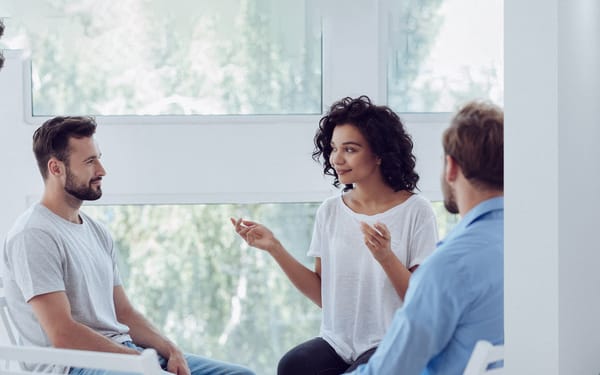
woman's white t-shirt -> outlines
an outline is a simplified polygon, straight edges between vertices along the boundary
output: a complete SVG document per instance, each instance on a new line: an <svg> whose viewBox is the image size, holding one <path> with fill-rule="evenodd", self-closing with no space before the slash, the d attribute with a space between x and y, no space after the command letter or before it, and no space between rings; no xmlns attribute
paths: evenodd
<svg viewBox="0 0 600 375"><path fill-rule="evenodd" d="M364 243L363 235L360 229L360 221L373 225L376 221L385 224L390 231L392 250L403 264L408 268L421 264L426 257L434 251L437 240L437 227L434 213L430 204L427 200L418 195L413 195L402 203L382 213L371 215L360 214L353 211L344 203L341 195L330 198L323 202L317 212L312 240L308 255L321 258L322 320L320 334L346 362L353 362L361 354L379 344L391 322L395 311L402 305L402 301L381 266L374 258Z"/></svg>

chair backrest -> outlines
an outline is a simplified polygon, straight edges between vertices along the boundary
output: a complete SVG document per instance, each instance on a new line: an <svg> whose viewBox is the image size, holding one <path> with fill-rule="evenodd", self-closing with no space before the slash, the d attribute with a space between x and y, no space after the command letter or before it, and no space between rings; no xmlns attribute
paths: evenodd
<svg viewBox="0 0 600 375"><path fill-rule="evenodd" d="M1 326L0 331L4 331L4 332L8 338L9 343L13 345L18 345L17 340L18 334L10 314L7 303L6 298L3 294L0 294L0 322ZM3 361L4 369L9 369L11 365L11 361ZM3 293L4 289L2 278L0 278L0 287ZM24 364L20 361L19 366L21 369L25 369ZM4 339L1 343L5 343Z"/></svg>
<svg viewBox="0 0 600 375"><path fill-rule="evenodd" d="M16 337L15 329L12 322L5 297L0 295L0 313L1 323L6 334L11 344L15 345L17 344Z"/></svg>
<svg viewBox="0 0 600 375"><path fill-rule="evenodd" d="M0 315L1 323L8 338L11 344L16 345L17 343L17 337L16 330L13 324L11 319L10 314L4 293L4 285L2 277L0 277L0 289L3 291L0 294Z"/></svg>
<svg viewBox="0 0 600 375"><path fill-rule="evenodd" d="M463 375L480 375L484 374L495 375L499 375L504 373L504 367L488 368L489 365L504 360L504 345L494 345L487 341L482 340L477 342L465 369Z"/></svg>
<svg viewBox="0 0 600 375"><path fill-rule="evenodd" d="M163 373L159 365L157 354L154 349L146 349L139 355L100 352L42 347L8 345L0 346L0 358L8 361L50 364L65 366L77 367L144 374L147 375L162 375ZM24 375L37 374L36 372L28 371L23 369L15 370L16 366L9 369L0 369L0 375Z"/></svg>
<svg viewBox="0 0 600 375"><path fill-rule="evenodd" d="M0 295L0 316L4 332L5 332L11 344L16 345L16 338L15 334L13 330L12 322L9 315L8 308L5 297ZM10 368L10 361L4 361L3 364L6 370ZM23 369L24 368L22 363L19 363L19 367Z"/></svg>

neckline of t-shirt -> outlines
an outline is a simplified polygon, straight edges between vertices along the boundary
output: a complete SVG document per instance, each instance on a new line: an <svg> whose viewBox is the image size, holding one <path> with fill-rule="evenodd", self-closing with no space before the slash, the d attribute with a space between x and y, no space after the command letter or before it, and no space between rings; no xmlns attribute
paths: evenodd
<svg viewBox="0 0 600 375"><path fill-rule="evenodd" d="M353 210L344 202L342 193L338 198L340 204L346 212L354 216L369 219L374 219L381 218L387 216L404 207L405 207L417 197L417 194L413 194L406 199L402 202L390 208L385 211L371 215L359 213Z"/></svg>
<svg viewBox="0 0 600 375"><path fill-rule="evenodd" d="M64 225L67 225L73 228L79 228L83 229L87 225L87 221L85 217L80 210L79 215L82 222L80 224L74 223L70 221L63 218L52 211L47 207L41 203L38 203L38 208L42 210L43 214Z"/></svg>

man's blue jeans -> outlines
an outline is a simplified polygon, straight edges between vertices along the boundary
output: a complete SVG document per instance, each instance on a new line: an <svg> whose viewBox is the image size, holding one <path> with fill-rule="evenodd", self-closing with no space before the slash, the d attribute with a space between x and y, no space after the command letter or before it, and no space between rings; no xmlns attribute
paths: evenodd
<svg viewBox="0 0 600 375"><path fill-rule="evenodd" d="M241 366L218 361L186 353L185 357L192 375L255 375L252 371ZM71 368L68 375L135 375L132 373L128 373L104 370L99 370L83 368ZM141 352L144 349L129 341L122 344L126 346L137 350ZM167 360L158 354L160 367L164 370L166 370Z"/></svg>

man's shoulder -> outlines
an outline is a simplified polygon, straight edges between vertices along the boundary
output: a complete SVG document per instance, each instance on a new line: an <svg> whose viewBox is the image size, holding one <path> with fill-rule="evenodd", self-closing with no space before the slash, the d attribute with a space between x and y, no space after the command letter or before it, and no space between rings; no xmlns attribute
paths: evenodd
<svg viewBox="0 0 600 375"><path fill-rule="evenodd" d="M421 267L429 263L429 267L444 270L467 265L470 263L477 263L488 258L494 258L503 257L503 253L504 243L502 222L488 222L484 223L474 223L465 229L457 233L450 234L448 238L443 240L434 252L429 256Z"/></svg>
<svg viewBox="0 0 600 375"><path fill-rule="evenodd" d="M9 231L6 238L7 242L17 237L46 232L48 233L52 231L52 227L48 218L43 211L39 204L37 204L32 206L18 217L12 227Z"/></svg>
<svg viewBox="0 0 600 375"><path fill-rule="evenodd" d="M503 243L503 220L480 220L471 223L461 231L450 238L441 245L441 247L459 248L479 246L483 243L493 244L498 242Z"/></svg>
<svg viewBox="0 0 600 375"><path fill-rule="evenodd" d="M440 248L445 247L451 248L468 249L474 247L479 247L486 243L488 247L496 245L502 246L504 234L504 224L503 209L500 207L476 212L471 212L457 224L457 228L450 233L446 239L442 241Z"/></svg>
<svg viewBox="0 0 600 375"><path fill-rule="evenodd" d="M444 264L441 266L460 265L464 267L471 268L471 266L478 267L491 260L496 261L502 261L504 245L502 226L493 226L483 229L480 227L475 226L464 231L449 239L438 247L434 253L440 259L437 261Z"/></svg>
<svg viewBox="0 0 600 375"><path fill-rule="evenodd" d="M437 280L440 284L459 285L468 289L484 279L494 279L503 272L503 260L504 254L503 231L499 230L480 233L476 230L466 230L446 241L419 267L428 274L423 277Z"/></svg>

